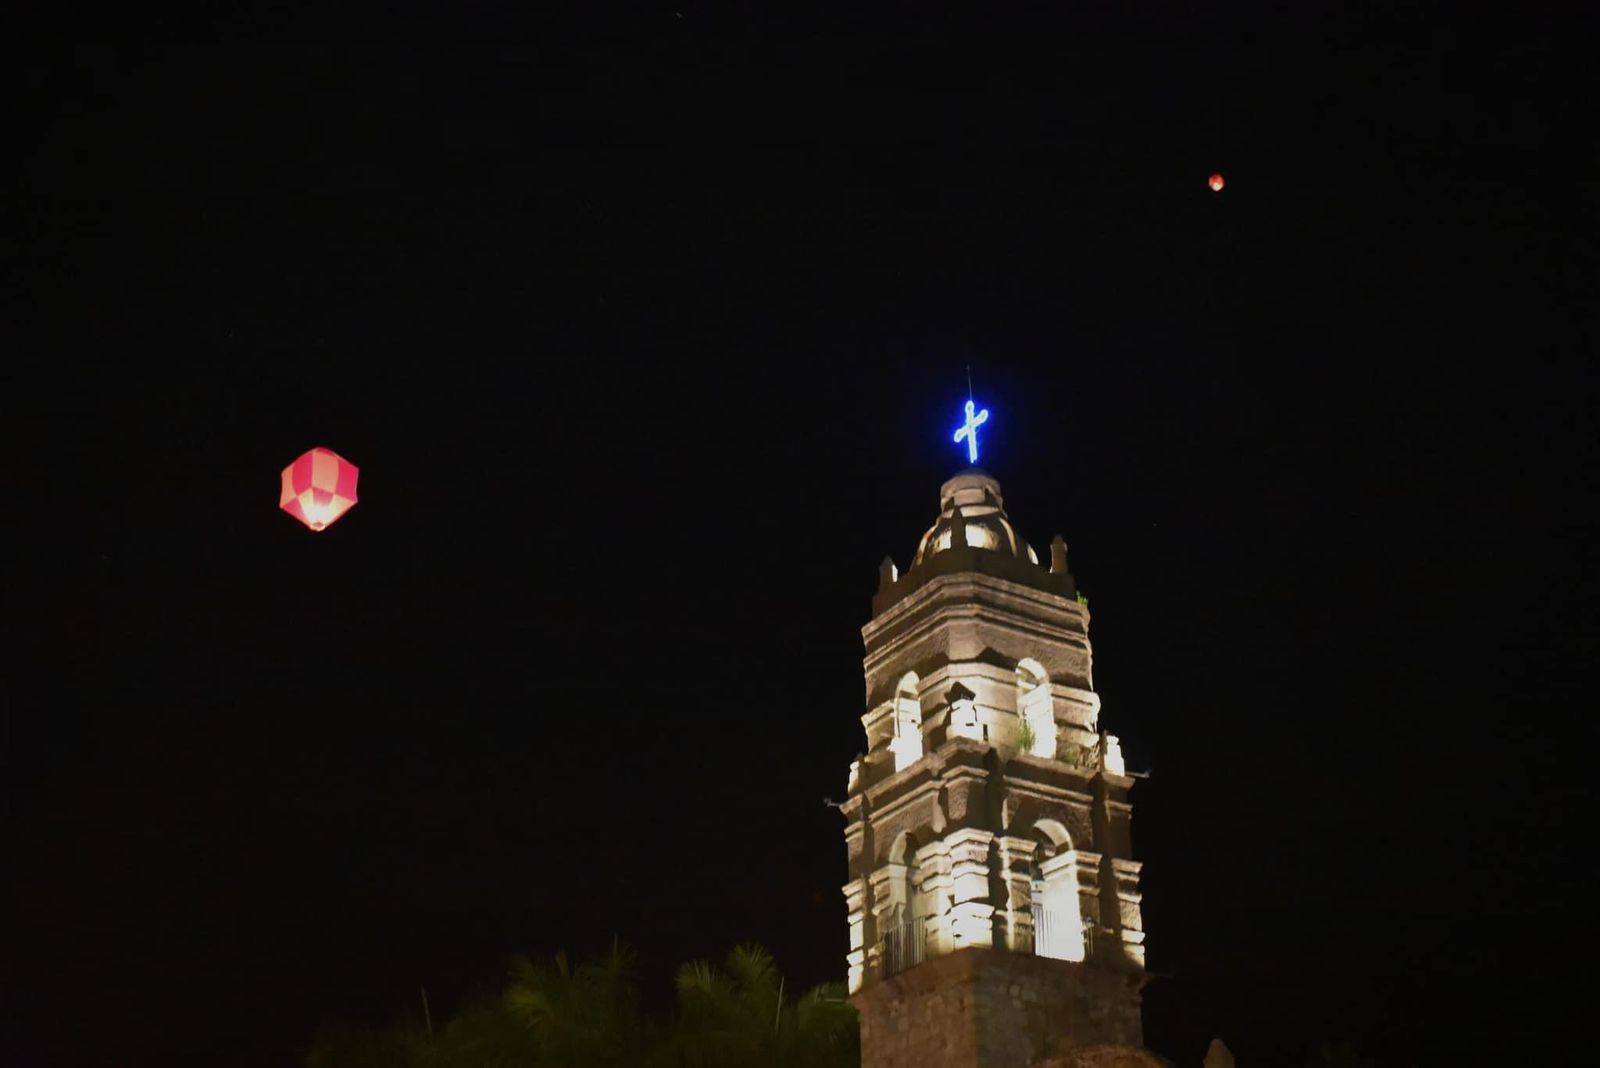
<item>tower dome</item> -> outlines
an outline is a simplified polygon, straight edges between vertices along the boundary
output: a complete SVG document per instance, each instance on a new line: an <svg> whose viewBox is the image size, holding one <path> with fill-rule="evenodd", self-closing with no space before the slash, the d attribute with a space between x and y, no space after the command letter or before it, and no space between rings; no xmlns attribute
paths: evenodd
<svg viewBox="0 0 1600 1068"><path fill-rule="evenodd" d="M915 568L940 553L953 548L967 547L988 550L1036 565L1040 562L1034 550L1018 533L1005 512L999 482L979 468L969 468L944 483L940 491L941 512L934 524L922 537L912 564Z"/></svg>
<svg viewBox="0 0 1600 1068"><path fill-rule="evenodd" d="M965 573L985 574L1076 600L1077 589L1067 566L1065 543L1058 537L1051 542L1048 561L1041 562L1037 553L1019 533L1006 513L998 481L981 469L972 466L946 481L940 488L941 513L921 539L908 569L902 574L891 559L885 558L879 568L879 587L873 599L874 616L941 576Z"/></svg>

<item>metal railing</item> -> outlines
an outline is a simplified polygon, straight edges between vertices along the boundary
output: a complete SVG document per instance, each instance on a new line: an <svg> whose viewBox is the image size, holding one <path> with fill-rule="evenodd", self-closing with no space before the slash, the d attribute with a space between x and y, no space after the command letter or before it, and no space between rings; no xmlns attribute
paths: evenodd
<svg viewBox="0 0 1600 1068"><path fill-rule="evenodd" d="M1089 961L1094 955L1093 925L1079 918L1074 910L1058 910L1035 907L1032 911L1032 955L1052 959ZM868 955L868 974L880 980L899 974L928 960L928 919L916 918L890 924Z"/></svg>
<svg viewBox="0 0 1600 1068"><path fill-rule="evenodd" d="M1088 960L1093 952L1092 928L1070 912L1036 907L1032 910L1033 928L1033 952L1035 956L1055 959Z"/></svg>
<svg viewBox="0 0 1600 1068"><path fill-rule="evenodd" d="M926 919L915 918L894 924L885 933L879 943L878 969L880 978L887 978L923 963L927 957L927 934Z"/></svg>

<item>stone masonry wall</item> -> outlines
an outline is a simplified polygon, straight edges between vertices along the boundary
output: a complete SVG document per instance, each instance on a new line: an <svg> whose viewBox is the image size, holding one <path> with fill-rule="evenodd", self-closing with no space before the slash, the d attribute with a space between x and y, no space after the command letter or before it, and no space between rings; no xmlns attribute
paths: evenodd
<svg viewBox="0 0 1600 1068"><path fill-rule="evenodd" d="M930 961L862 990L854 999L860 1014L862 1068L1024 1068L1077 1047L1108 1044L1134 1048L1142 1043L1139 990L1145 977L1114 972L1094 966L971 947Z"/></svg>

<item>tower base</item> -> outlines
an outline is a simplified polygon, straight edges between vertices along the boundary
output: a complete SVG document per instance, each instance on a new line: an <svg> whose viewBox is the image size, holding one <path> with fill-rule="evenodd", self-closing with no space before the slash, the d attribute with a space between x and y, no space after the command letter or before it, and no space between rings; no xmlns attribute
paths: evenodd
<svg viewBox="0 0 1600 1068"><path fill-rule="evenodd" d="M1121 973L1090 965L972 946L928 961L862 990L852 998L859 1012L863 1068L1026 1068L1061 1057L1061 1064L1073 1065L1076 1050L1093 1057L1088 1063L1107 1068L1137 1068L1161 1063L1142 1050L1140 992L1146 977L1139 973Z"/></svg>

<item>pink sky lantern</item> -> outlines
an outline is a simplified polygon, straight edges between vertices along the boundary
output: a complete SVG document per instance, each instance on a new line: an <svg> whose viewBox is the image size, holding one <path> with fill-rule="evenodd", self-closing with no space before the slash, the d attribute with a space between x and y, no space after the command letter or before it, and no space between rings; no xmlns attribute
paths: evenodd
<svg viewBox="0 0 1600 1068"><path fill-rule="evenodd" d="M280 507L314 531L321 531L336 521L357 502L358 468L329 449L318 447L307 451L283 470Z"/></svg>

